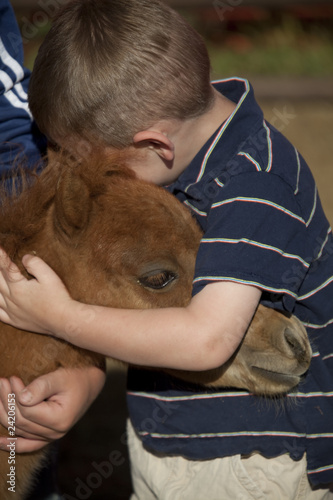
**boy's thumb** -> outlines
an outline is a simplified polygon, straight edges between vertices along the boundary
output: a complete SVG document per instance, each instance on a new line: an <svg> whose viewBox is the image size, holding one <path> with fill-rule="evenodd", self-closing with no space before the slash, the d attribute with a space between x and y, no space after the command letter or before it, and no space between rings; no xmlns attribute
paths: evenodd
<svg viewBox="0 0 333 500"><path fill-rule="evenodd" d="M45 384L37 379L32 382L26 387L22 384L19 391L16 392L18 401L21 404L25 406L32 406L44 400Z"/></svg>
<svg viewBox="0 0 333 500"><path fill-rule="evenodd" d="M35 404L33 402L33 395L29 390L25 388L19 394L19 400L20 404L27 406Z"/></svg>
<svg viewBox="0 0 333 500"><path fill-rule="evenodd" d="M38 269L42 268L43 260L38 257L34 255L28 254L27 254L23 256L22 261L23 264L26 269L31 275L35 276L35 273L38 273Z"/></svg>
<svg viewBox="0 0 333 500"><path fill-rule="evenodd" d="M22 387L18 397L20 404L27 406L33 406L40 403L49 398L54 394L53 372L41 376L32 381L28 386Z"/></svg>
<svg viewBox="0 0 333 500"><path fill-rule="evenodd" d="M58 278L54 271L50 268L46 262L36 255L27 254L23 256L22 261L23 264L28 273L34 277L35 277L38 282L48 281L53 279Z"/></svg>
<svg viewBox="0 0 333 500"><path fill-rule="evenodd" d="M17 401L21 404L25 404L29 403L32 398L32 394L27 389L21 379L17 377L10 377L9 382L10 380L11 389L16 395Z"/></svg>

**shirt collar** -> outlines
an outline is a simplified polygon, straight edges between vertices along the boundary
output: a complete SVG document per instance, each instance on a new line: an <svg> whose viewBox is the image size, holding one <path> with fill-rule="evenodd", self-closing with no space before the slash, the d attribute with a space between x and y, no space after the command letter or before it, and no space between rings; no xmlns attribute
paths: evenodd
<svg viewBox="0 0 333 500"><path fill-rule="evenodd" d="M237 104L237 106L227 120L222 123L197 154L185 170L170 188L173 191L187 191L194 184L198 183L202 177L219 164L223 171L223 167L228 161L237 151L239 147L249 136L258 122L262 123L263 118L263 114L254 97L253 89L248 80L240 78L231 78L212 82L213 86L226 97Z"/></svg>

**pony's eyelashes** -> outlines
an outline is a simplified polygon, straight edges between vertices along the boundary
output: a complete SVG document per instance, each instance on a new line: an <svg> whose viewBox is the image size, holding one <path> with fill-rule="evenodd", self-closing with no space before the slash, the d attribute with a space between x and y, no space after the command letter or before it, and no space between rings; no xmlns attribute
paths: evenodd
<svg viewBox="0 0 333 500"><path fill-rule="evenodd" d="M165 289L176 280L177 280L178 276L175 272L168 270L161 269L157 269L139 277L137 281L141 285L149 289L154 291L159 290L163 290Z"/></svg>

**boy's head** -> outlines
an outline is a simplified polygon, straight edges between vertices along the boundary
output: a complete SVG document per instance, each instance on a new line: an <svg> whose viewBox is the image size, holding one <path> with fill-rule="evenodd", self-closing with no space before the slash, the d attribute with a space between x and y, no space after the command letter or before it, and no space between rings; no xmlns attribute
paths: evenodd
<svg viewBox="0 0 333 500"><path fill-rule="evenodd" d="M196 32L180 15L158 0L71 0L57 17L38 54L29 89L29 101L32 112L41 130L54 141L63 145L64 140L81 136L91 139L95 139L110 147L123 148L131 145L135 134L150 127L160 120L195 118L205 112L214 100L210 81L210 62L204 42Z"/></svg>

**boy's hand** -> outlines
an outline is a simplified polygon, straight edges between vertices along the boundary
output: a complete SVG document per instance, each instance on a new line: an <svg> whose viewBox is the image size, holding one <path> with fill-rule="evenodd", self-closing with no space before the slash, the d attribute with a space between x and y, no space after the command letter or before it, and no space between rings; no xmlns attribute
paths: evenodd
<svg viewBox="0 0 333 500"><path fill-rule="evenodd" d="M25 387L22 381L17 377L13 377L9 380L1 379L0 384L0 422L6 429L8 425L8 394L15 393L16 406L15 413L15 428L18 438L16 442L16 453L30 452L38 450L50 442L65 435L69 430L82 416L100 392L104 384L105 378L105 373L97 367L87 367L80 369L60 369L35 379L29 386ZM1 437L0 442L0 449L8 451L6 446L8 442L7 437Z"/></svg>
<svg viewBox="0 0 333 500"><path fill-rule="evenodd" d="M4 251L0 247L0 320L17 328L43 334L54 334L55 325L61 320L64 308L71 300L67 290L61 280L54 272L44 261L37 257L32 255L24 255L22 262L26 269L35 279L28 280L21 273L17 266L12 262Z"/></svg>

